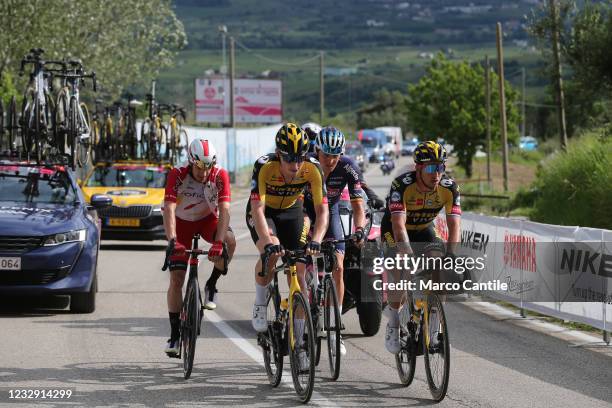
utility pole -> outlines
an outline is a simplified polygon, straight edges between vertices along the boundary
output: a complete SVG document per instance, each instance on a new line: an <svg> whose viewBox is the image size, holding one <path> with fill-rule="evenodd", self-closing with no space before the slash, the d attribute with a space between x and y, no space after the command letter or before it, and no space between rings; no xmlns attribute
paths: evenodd
<svg viewBox="0 0 612 408"><path fill-rule="evenodd" d="M229 75L230 73L229 84L230 119L230 131L232 135L233 143L229 144L233 146L233 170L230 174L231 178L230 182L235 183L237 180L237 171L238 167L237 162L237 150L238 150L235 124L234 105L234 91L235 69L235 45L233 36L230 36Z"/></svg>
<svg viewBox="0 0 612 408"><path fill-rule="evenodd" d="M492 151L491 146L491 94L490 67L490 63L488 55L486 55L485 60L485 80L486 102L486 129L487 151L487 179L490 185L492 180L491 175L491 155Z"/></svg>
<svg viewBox="0 0 612 408"><path fill-rule="evenodd" d="M235 127L234 104L234 92L235 70L235 51L234 38L230 35L230 48L229 69L230 73L229 88L230 118L230 127L233 128Z"/></svg>
<svg viewBox="0 0 612 408"><path fill-rule="evenodd" d="M522 117L521 130L521 135L519 136L525 136L526 134L526 122L525 105L526 101L525 88L526 75L524 66L521 68L522 80L522 100L521 113Z"/></svg>
<svg viewBox="0 0 612 408"><path fill-rule="evenodd" d="M218 30L221 35L222 43L222 64L219 71L222 76L223 80L224 87L225 88L225 81L227 78L227 73L228 69L226 61L227 57L226 45L227 29L226 25L219 25ZM223 126L226 126L227 122L227 118L225 113L226 111L224 107L223 112ZM225 90L224 88L223 94L223 100L225 100Z"/></svg>
<svg viewBox="0 0 612 408"><path fill-rule="evenodd" d="M323 51L320 51L320 123L323 127L324 111L325 96L324 93L324 55Z"/></svg>
<svg viewBox="0 0 612 408"><path fill-rule="evenodd" d="M567 144L567 137L564 96L562 78L562 73L560 61L559 38L559 32L560 18L556 0L549 0L550 15L552 22L552 34L553 56L553 65L554 81L556 96L558 120L561 142L561 148L565 151Z"/></svg>
<svg viewBox="0 0 612 408"><path fill-rule="evenodd" d="M504 191L508 191L508 155L507 132L507 123L506 110L505 95L504 72L502 26L498 21L496 33L498 65L499 87L500 109L500 122L502 142L503 179Z"/></svg>

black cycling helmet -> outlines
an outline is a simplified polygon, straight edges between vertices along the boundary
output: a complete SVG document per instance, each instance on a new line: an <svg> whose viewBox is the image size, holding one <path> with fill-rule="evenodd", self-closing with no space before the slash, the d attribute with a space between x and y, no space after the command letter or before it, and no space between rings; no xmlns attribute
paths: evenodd
<svg viewBox="0 0 612 408"><path fill-rule="evenodd" d="M276 148L282 153L294 157L303 156L308 151L309 141L305 132L294 123L287 123L278 130L275 141L276 143Z"/></svg>
<svg viewBox="0 0 612 408"><path fill-rule="evenodd" d="M447 153L444 147L440 144L434 141L426 141L418 144L414 151L414 161L419 164L426 163L444 163L447 158Z"/></svg>

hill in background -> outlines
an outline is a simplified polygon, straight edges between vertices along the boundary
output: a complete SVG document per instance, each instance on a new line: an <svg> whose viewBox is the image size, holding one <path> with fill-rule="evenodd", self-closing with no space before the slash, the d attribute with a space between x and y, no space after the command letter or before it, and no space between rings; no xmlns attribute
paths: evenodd
<svg viewBox="0 0 612 408"><path fill-rule="evenodd" d="M540 62L539 54L529 45L524 26L524 17L535 4L536 0L508 2L497 0L484 1L472 0L463 3L453 0L441 1L407 0L324 0L314 1L286 0L175 0L175 9L187 32L189 45L179 56L175 67L162 73L158 85L161 99L183 102L193 117L194 79L208 72L218 71L222 63L220 25L224 25L237 40L236 53L236 72L238 77L259 77L269 75L283 80L285 119L303 121L318 115L319 97L319 60L299 64L324 49L326 68L326 110L330 115L343 114L350 116L371 101L373 92L381 88L405 90L408 83L415 81L422 75L424 67L435 52L444 52L449 58L480 60L487 54L493 58L495 54L495 23L500 20L504 24L507 72L512 73L522 64L535 73ZM542 92L545 81L533 75L528 75L528 95Z"/></svg>

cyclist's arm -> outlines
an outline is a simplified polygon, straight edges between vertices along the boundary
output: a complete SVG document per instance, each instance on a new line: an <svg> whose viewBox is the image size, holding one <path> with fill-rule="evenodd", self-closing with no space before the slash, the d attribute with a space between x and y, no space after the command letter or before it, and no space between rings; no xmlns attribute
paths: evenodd
<svg viewBox="0 0 612 408"><path fill-rule="evenodd" d="M313 159L310 159L310 163L314 169L310 173L310 190L312 194L312 199L315 207L316 219L313 231L312 241L321 242L327 230L329 221L329 211L326 188L324 180L323 172L317 161Z"/></svg>
<svg viewBox="0 0 612 408"><path fill-rule="evenodd" d="M348 183L347 182L353 214L353 219L355 227L365 227L364 197L365 193L363 187L363 176L359 168L353 160L348 159L348 166L344 168L347 170Z"/></svg>
<svg viewBox="0 0 612 408"><path fill-rule="evenodd" d="M164 226L165 231L167 240L176 239L176 218L175 214L176 208L176 203L167 201L164 204L163 218Z"/></svg>
<svg viewBox="0 0 612 408"><path fill-rule="evenodd" d="M449 194L449 197L446 202L445 207L446 217L449 235L448 234L447 248L447 252L456 253L456 248L460 239L460 220L461 212L459 187L451 178L445 177L440 182L442 186L446 188Z"/></svg>
<svg viewBox="0 0 612 408"><path fill-rule="evenodd" d="M224 241L226 233L228 229L230 220L230 207L231 195L229 175L224 169L220 169L220 170L215 181L220 188L218 192L218 203L217 201L219 217L215 239L218 241Z"/></svg>
<svg viewBox="0 0 612 408"><path fill-rule="evenodd" d="M451 253L456 254L456 249L460 240L460 227L461 217L457 215L451 215L446 216L448 231L447 252Z"/></svg>
<svg viewBox="0 0 612 408"><path fill-rule="evenodd" d="M262 156L257 161L254 166L251 184L251 192L250 199L251 215L254 222L254 227L258 237L262 242L264 246L272 243L272 241L265 217L265 209L266 193L265 184L266 170L262 168L268 161L267 156Z"/></svg>
<svg viewBox="0 0 612 408"><path fill-rule="evenodd" d="M217 241L224 241L226 233L228 229L230 220L230 201L218 202L218 207L219 217L215 239Z"/></svg>
<svg viewBox="0 0 612 408"><path fill-rule="evenodd" d="M327 202L323 202L320 204L315 206L316 219L313 232L312 241L315 241L321 243L326 231L327 231L329 219L329 210Z"/></svg>
<svg viewBox="0 0 612 408"><path fill-rule="evenodd" d="M260 240L262 240L263 245L271 244L272 242L267 223L265 217L265 203L261 201L251 199L250 203L251 205L251 215L253 219L254 223L254 227Z"/></svg>
<svg viewBox="0 0 612 408"><path fill-rule="evenodd" d="M179 174L179 170L175 168L171 170L168 174L165 190L163 217L164 227L167 239L170 240L176 238L176 221L177 181Z"/></svg>
<svg viewBox="0 0 612 408"><path fill-rule="evenodd" d="M365 228L365 219L364 204L363 200L355 200L351 202L353 213L353 220L355 228L360 227Z"/></svg>
<svg viewBox="0 0 612 408"><path fill-rule="evenodd" d="M409 243L409 240L406 228L406 213L393 213L391 216L392 227L393 231L394 240L399 243L401 242L405 243Z"/></svg>

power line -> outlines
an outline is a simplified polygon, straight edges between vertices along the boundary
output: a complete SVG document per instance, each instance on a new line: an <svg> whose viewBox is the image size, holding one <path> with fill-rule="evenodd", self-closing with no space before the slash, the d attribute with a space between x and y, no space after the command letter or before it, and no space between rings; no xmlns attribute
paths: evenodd
<svg viewBox="0 0 612 408"><path fill-rule="evenodd" d="M292 63L284 61L273 59L260 54L249 48L238 40L235 38L235 43L241 48L247 52L260 59L272 63L280 65L295 66L305 65L311 62L320 59L318 54L314 56L304 60Z"/></svg>

